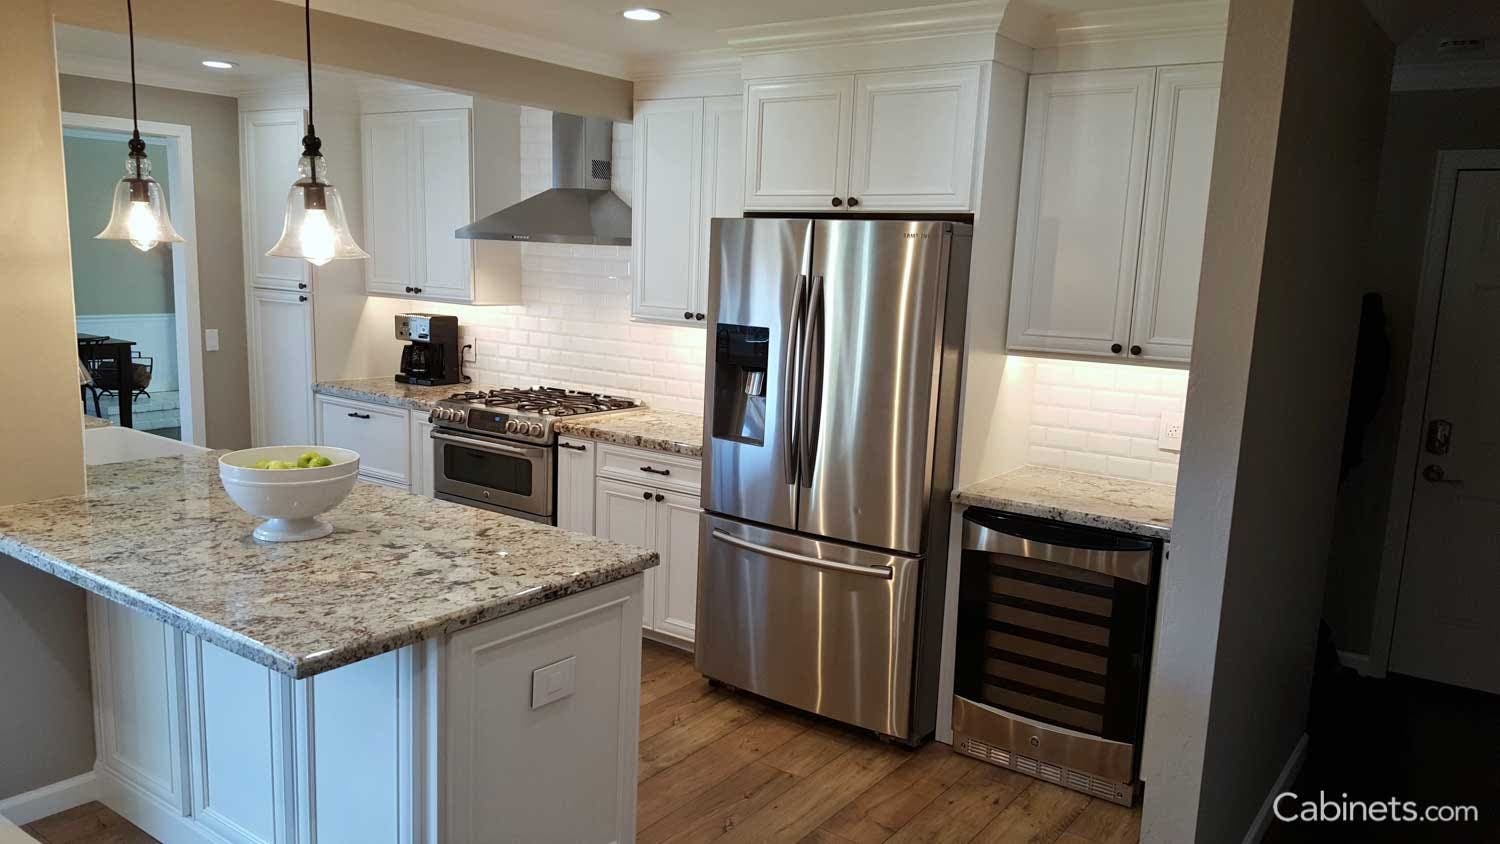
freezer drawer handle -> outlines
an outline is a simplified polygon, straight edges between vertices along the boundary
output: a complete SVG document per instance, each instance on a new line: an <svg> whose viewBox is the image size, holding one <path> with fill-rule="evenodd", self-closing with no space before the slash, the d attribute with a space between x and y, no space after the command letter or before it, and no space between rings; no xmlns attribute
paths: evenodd
<svg viewBox="0 0 1500 844"><path fill-rule="evenodd" d="M893 578L893 570L887 566L863 566L821 559L763 546L716 529L712 534L713 538L734 546L772 557L792 562L844 573L878 578L888 580Z"/></svg>

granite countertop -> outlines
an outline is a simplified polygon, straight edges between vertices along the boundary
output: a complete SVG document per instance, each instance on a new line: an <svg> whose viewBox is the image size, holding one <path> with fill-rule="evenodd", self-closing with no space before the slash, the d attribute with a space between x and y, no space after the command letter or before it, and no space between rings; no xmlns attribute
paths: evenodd
<svg viewBox="0 0 1500 844"><path fill-rule="evenodd" d="M417 386L396 382L390 377L379 377L318 382L312 386L315 393L358 401L369 402L429 412L436 402L460 391L489 389L489 387L473 384L460 384L436 386Z"/></svg>
<svg viewBox="0 0 1500 844"><path fill-rule="evenodd" d="M97 428L109 427L115 424L110 420L85 414L83 417L83 427L85 430Z"/></svg>
<svg viewBox="0 0 1500 844"><path fill-rule="evenodd" d="M703 454L703 417L697 414L642 408L641 409L580 417L557 423L555 429L560 435L595 440L697 458Z"/></svg>
<svg viewBox="0 0 1500 844"><path fill-rule="evenodd" d="M85 495L0 507L0 551L106 598L143 611L183 631L293 678L307 677L430 637L450 632L642 572L658 564L657 553L364 482L357 483L347 499L323 517L336 527L330 538L305 542L261 543L249 535L259 521L230 502L218 481L217 452L187 457L172 457L88 467Z"/></svg>
<svg viewBox="0 0 1500 844"><path fill-rule="evenodd" d="M1119 531L1169 541L1176 487L1162 484L1086 474L1039 466L1025 466L954 491L953 501L959 504L1000 510L1073 524Z"/></svg>

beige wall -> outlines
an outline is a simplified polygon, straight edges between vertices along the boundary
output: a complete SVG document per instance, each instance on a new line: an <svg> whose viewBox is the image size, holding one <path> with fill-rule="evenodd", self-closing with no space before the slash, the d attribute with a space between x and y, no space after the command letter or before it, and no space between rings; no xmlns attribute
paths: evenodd
<svg viewBox="0 0 1500 844"><path fill-rule="evenodd" d="M1341 489L1335 540L1330 558L1325 612L1340 648L1362 654L1369 651L1372 620L1410 353L1411 336L1438 150L1500 147L1500 89L1398 92L1391 95L1381 166L1381 177L1366 262L1365 289L1383 294L1391 340L1390 378L1377 413L1366 432L1364 462L1351 473Z"/></svg>
<svg viewBox="0 0 1500 844"><path fill-rule="evenodd" d="M1160 641L1151 694L1143 839L1220 842L1242 840L1304 731L1332 521L1369 222L1374 201L1393 48L1357 0L1234 0L1231 9L1213 182L1171 558L1165 567Z"/></svg>
<svg viewBox="0 0 1500 844"><path fill-rule="evenodd" d="M220 330L220 351L203 353L207 445L216 448L238 448L250 446L248 373L240 201L238 105L232 98L143 86L137 92L143 120L189 125L192 133L198 267L201 326ZM127 83L63 75L60 79L62 107L67 112L123 117L130 116L130 95Z"/></svg>

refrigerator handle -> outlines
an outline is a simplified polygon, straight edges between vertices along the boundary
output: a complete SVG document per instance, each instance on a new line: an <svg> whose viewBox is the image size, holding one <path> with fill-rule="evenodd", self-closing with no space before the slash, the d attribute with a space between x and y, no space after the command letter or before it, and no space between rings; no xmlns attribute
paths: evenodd
<svg viewBox="0 0 1500 844"><path fill-rule="evenodd" d="M811 487L817 455L818 435L821 424L821 395L823 368L823 344L824 276L814 276L803 332L803 346L799 362L801 369L799 410L800 414L799 429L800 481L803 486Z"/></svg>
<svg viewBox="0 0 1500 844"><path fill-rule="evenodd" d="M790 320L785 329L786 333L779 405L779 428L785 440L784 463L785 482L789 485L796 484L799 454L798 405L802 366L801 352L807 293L807 275L798 275Z"/></svg>

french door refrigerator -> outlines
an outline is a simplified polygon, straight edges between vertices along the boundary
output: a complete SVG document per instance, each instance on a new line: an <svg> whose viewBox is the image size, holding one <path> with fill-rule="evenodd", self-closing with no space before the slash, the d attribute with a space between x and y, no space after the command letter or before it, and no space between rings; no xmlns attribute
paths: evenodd
<svg viewBox="0 0 1500 844"><path fill-rule="evenodd" d="M695 652L698 671L731 686L916 744L935 729L957 404L972 227L950 221L714 219L711 240L704 466Z"/></svg>

